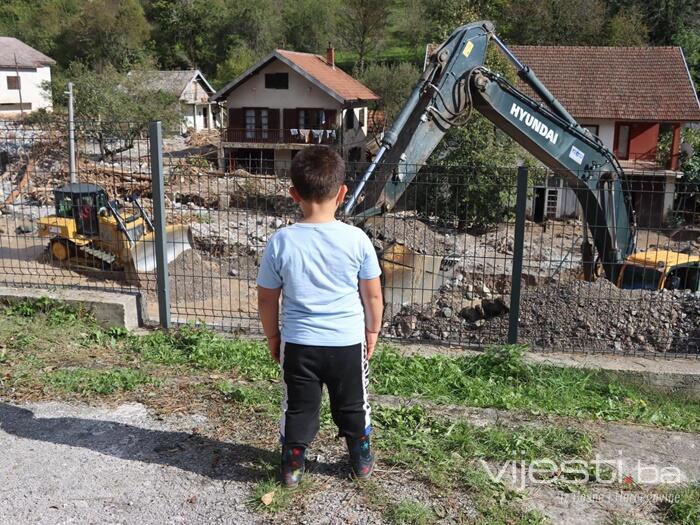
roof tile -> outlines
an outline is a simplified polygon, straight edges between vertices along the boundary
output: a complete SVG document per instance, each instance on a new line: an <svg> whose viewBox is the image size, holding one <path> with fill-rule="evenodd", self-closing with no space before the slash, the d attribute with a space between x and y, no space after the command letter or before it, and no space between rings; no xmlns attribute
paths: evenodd
<svg viewBox="0 0 700 525"><path fill-rule="evenodd" d="M680 47L595 47L573 46L510 46L515 55L532 69L543 83L576 119L597 118L624 120L687 122L700 120L700 107ZM532 96L533 91L518 78L517 86Z"/></svg>
<svg viewBox="0 0 700 525"><path fill-rule="evenodd" d="M376 94L360 82L336 66L331 66L324 57L314 54L290 51L277 49L276 52L302 69L309 75L325 86L339 95L348 102L359 100L367 101L380 99Z"/></svg>

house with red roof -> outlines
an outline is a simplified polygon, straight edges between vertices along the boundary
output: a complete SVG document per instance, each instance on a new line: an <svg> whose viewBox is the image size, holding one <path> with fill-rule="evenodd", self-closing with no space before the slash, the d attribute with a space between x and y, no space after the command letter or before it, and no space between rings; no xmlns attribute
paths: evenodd
<svg viewBox="0 0 700 525"><path fill-rule="evenodd" d="M683 175L678 171L681 149L681 128L700 121L700 105L681 47L662 47L511 46L510 48L521 62L528 65L545 85L581 125L597 135L619 160L628 178L639 225L652 227L661 225L673 208L676 180ZM535 201L532 206L535 220L544 216L559 217L576 214L576 199L570 190L566 191L561 180L554 176L545 187L535 191ZM516 87L536 98L533 91L519 79Z"/></svg>
<svg viewBox="0 0 700 525"><path fill-rule="evenodd" d="M324 144L336 147L349 162L365 160L368 144L368 106L380 99L371 90L335 65L335 50L329 47L325 56L277 49L211 96L210 100L225 107L229 121L224 132L219 154L220 167L228 171L239 168L254 172L269 172L286 167L297 152L312 144Z"/></svg>

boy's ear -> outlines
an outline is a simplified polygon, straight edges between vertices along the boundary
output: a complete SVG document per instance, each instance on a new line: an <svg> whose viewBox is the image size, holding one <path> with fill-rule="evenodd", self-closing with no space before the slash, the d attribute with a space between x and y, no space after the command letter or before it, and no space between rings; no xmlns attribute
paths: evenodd
<svg viewBox="0 0 700 525"><path fill-rule="evenodd" d="M347 185L343 184L339 189L336 199L336 205L340 206L343 202L348 191L348 189Z"/></svg>
<svg viewBox="0 0 700 525"><path fill-rule="evenodd" d="M298 192L294 186L290 186L289 191L290 195L295 203L299 203L301 200L301 198Z"/></svg>

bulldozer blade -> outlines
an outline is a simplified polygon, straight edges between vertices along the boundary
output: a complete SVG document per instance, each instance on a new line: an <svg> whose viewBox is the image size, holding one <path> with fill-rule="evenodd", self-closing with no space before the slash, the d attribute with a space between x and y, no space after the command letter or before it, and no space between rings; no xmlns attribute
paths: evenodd
<svg viewBox="0 0 700 525"><path fill-rule="evenodd" d="M130 253L132 266L139 273L151 271L157 267L156 251L155 232L150 232L137 241L131 249ZM166 251L167 262L169 263L175 260L179 255L188 250L193 249L193 239L191 231L188 227L182 226L168 226L166 229L167 238Z"/></svg>
<svg viewBox="0 0 700 525"><path fill-rule="evenodd" d="M435 292L454 276L455 260L449 257L434 256L419 254L400 243L393 243L379 256L384 276L384 300L388 303L399 305L407 303L415 303L422 304L430 302Z"/></svg>

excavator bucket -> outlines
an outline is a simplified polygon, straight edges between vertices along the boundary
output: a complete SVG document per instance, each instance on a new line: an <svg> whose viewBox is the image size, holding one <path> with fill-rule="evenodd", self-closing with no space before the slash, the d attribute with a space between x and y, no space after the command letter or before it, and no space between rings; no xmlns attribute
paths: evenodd
<svg viewBox="0 0 700 525"><path fill-rule="evenodd" d="M130 256L131 262L135 270L140 273L149 272L156 268L157 264L156 257L156 253L155 232L150 232L139 239L130 250ZM193 248L193 239L191 229L185 226L168 226L166 229L167 238L166 253L168 263L172 262L182 253Z"/></svg>
<svg viewBox="0 0 700 525"><path fill-rule="evenodd" d="M384 277L384 298L386 302L398 305L409 303L425 304L431 301L436 291L453 277L457 260L453 257L432 256L417 253L401 243L393 243L380 254L380 261Z"/></svg>

